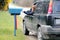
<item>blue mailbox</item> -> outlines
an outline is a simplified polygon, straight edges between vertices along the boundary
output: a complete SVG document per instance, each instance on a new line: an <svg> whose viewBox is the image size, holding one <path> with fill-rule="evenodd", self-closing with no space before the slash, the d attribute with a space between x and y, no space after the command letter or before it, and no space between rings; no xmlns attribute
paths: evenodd
<svg viewBox="0 0 60 40"><path fill-rule="evenodd" d="M10 8L9 11L10 14L13 15L14 15L14 36L16 36L16 33L17 21L16 15L20 15L22 10L22 8Z"/></svg>
<svg viewBox="0 0 60 40"><path fill-rule="evenodd" d="M22 8L17 8L13 9L15 8L10 8L9 11L10 14L13 15L20 15L20 14L22 10Z"/></svg>

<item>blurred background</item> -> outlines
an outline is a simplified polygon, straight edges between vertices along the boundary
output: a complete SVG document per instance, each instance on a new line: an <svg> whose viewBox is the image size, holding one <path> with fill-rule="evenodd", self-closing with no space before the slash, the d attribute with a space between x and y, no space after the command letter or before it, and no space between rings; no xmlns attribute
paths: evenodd
<svg viewBox="0 0 60 40"><path fill-rule="evenodd" d="M0 10L8 10L8 7L9 3L13 3L19 5L17 6L27 7L31 7L34 1L35 0L0 0Z"/></svg>
<svg viewBox="0 0 60 40"><path fill-rule="evenodd" d="M33 3L34 0L20 0L16 1L18 0L13 0L14 3L20 6L27 7L31 7Z"/></svg>

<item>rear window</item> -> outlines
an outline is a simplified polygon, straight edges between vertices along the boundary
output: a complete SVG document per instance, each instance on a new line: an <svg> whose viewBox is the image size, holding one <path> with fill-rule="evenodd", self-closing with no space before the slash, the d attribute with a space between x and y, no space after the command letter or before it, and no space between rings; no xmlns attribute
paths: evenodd
<svg viewBox="0 0 60 40"><path fill-rule="evenodd" d="M60 13L60 0L54 0L53 5L53 13Z"/></svg>
<svg viewBox="0 0 60 40"><path fill-rule="evenodd" d="M42 14L47 14L48 10L49 1L40 1L42 2L37 2L36 6L37 4L37 6L34 12L37 13L41 13L39 14L44 13Z"/></svg>

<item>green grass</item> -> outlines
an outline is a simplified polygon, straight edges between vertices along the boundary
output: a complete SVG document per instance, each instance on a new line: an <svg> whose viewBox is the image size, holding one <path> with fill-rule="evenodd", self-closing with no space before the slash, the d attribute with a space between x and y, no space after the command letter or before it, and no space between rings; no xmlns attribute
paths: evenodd
<svg viewBox="0 0 60 40"><path fill-rule="evenodd" d="M20 28L18 29L17 30L17 34L18 35L14 36L14 16L11 16L8 11L0 11L0 40L24 40L25 38L25 37L22 32Z"/></svg>

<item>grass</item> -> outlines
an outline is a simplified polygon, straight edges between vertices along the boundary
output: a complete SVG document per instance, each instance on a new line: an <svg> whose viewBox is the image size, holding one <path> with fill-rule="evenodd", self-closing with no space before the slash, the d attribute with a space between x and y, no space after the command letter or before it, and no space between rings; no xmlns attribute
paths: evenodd
<svg viewBox="0 0 60 40"><path fill-rule="evenodd" d="M24 40L25 38L25 37L22 32L20 28L22 26L18 26L17 33L16 37L15 35L14 37L14 16L11 16L8 11L0 11L0 40ZM22 20L19 20L20 23ZM19 18L18 17L18 19L19 19ZM21 18L20 17L20 19L21 19Z"/></svg>

